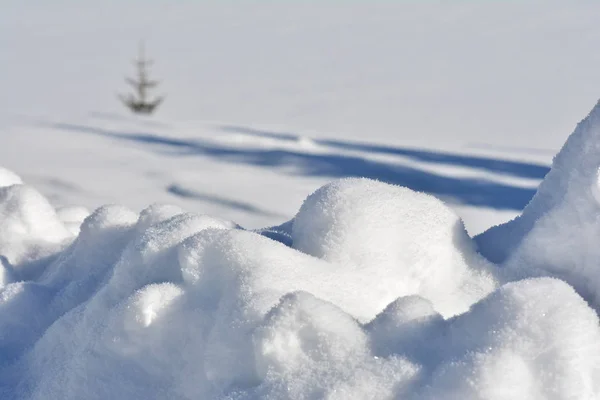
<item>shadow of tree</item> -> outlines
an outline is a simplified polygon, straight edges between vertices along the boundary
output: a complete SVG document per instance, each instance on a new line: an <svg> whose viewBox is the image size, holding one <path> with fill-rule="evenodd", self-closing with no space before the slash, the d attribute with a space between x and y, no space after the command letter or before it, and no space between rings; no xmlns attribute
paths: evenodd
<svg viewBox="0 0 600 400"><path fill-rule="evenodd" d="M284 216L279 214L270 212L259 208L249 203L244 202L210 194L201 192L175 184L167 186L166 191L179 197L197 200L204 202L222 205L233 209L249 213L267 216L284 218Z"/></svg>
<svg viewBox="0 0 600 400"><path fill-rule="evenodd" d="M443 176L406 166L365 159L355 155L333 154L314 154L291 150L271 149L236 148L204 140L181 139L140 132L121 132L81 125L59 123L50 125L54 128L97 135L112 139L145 145L152 151L173 156L199 156L213 158L226 162L273 168L285 168L285 174L334 178L347 177L365 177L407 187L443 198L450 198L463 204L501 209L521 210L535 194L536 189L519 187L481 179L457 178ZM542 178L549 169L538 165L478 157L453 155L431 152L330 141L319 141L333 147L359 148L363 151L406 153L412 157L434 163L461 165L507 173L523 177L533 177Z"/></svg>
<svg viewBox="0 0 600 400"><path fill-rule="evenodd" d="M381 154L401 156L423 162L459 166L469 167L512 176L535 179L543 179L550 169L547 165L507 160L503 160L486 157L437 152L426 150L405 148L356 142L348 142L336 140L320 139L313 139L314 143L332 148ZM296 142L301 140L300 136L289 133L260 130L244 127L227 125L221 126L221 130L231 133L241 133L247 135L279 140L287 142Z"/></svg>

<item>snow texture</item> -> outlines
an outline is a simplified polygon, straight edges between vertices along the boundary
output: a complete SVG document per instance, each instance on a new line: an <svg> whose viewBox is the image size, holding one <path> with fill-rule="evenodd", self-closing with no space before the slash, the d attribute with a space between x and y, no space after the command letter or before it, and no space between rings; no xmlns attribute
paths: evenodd
<svg viewBox="0 0 600 400"><path fill-rule="evenodd" d="M461 221L454 212L434 197L404 188L365 179L344 179L325 186L307 198L293 222L292 237L294 248L318 258L355 270L362 287L372 286L374 297L379 298L379 310L400 296L419 294L431 300L435 309L446 316L462 313L472 304L492 291L496 284L488 264L477 253Z"/></svg>
<svg viewBox="0 0 600 400"><path fill-rule="evenodd" d="M554 160L552 169L540 186L535 196L519 217L507 224L492 228L477 238L482 252L492 261L504 264L507 270L516 277L547 275L556 276L570 283L596 310L600 310L600 250L595 243L600 234L600 143L600 101L589 114L576 128Z"/></svg>
<svg viewBox="0 0 600 400"><path fill-rule="evenodd" d="M71 234L59 219L54 209L46 199L32 187L20 184L15 184L10 186L0 187L0 220L2 224L0 231L0 252L9 262L17 267L16 272L24 279L33 279L37 276L44 263L44 259L50 257L59 250L62 244L72 238Z"/></svg>
<svg viewBox="0 0 600 400"><path fill-rule="evenodd" d="M155 204L138 213L121 206L104 206L91 213L77 208L55 211L43 196L7 172L1 173L11 185L0 188L0 398L5 399L395 399L509 399L556 400L600 398L600 328L598 316L600 285L594 241L598 236L598 154L600 150L600 109L598 105L569 139L533 201L519 219L478 238L489 258L504 261L500 267L479 256L461 221L444 203L426 194L367 179L341 179L324 186L308 197L293 220L280 226L252 232L230 221L186 212L179 207Z"/></svg>

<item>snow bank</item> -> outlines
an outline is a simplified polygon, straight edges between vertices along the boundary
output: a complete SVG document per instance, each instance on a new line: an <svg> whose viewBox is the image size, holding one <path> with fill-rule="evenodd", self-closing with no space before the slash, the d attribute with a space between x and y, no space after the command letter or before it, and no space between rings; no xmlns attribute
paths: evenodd
<svg viewBox="0 0 600 400"><path fill-rule="evenodd" d="M554 160L552 169L540 186L537 193L520 217L509 223L494 228L477 238L483 253L494 261L503 263L515 277L546 275L559 277L574 286L580 294L598 310L600 309L600 249L595 243L600 235L600 144L600 101L579 125Z"/></svg>
<svg viewBox="0 0 600 400"><path fill-rule="evenodd" d="M460 219L442 202L428 195L366 179L343 179L324 186L308 197L293 220L279 226L251 232L230 221L189 213L175 206L153 205L139 213L120 206L104 206L89 214L80 208L55 211L37 191L18 183L0 189L0 397L8 399L392 399L600 399L600 327L597 313L583 299L594 301L599 281L595 272L597 166L594 162L596 117L587 117L559 155L552 172L521 219L478 238L486 254L506 255L502 269L479 256ZM493 254L492 237L501 249Z"/></svg>

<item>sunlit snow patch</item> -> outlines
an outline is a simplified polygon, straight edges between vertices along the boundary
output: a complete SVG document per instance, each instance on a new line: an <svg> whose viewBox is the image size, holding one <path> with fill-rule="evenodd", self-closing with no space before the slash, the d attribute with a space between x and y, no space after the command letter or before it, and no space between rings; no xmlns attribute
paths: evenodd
<svg viewBox="0 0 600 400"><path fill-rule="evenodd" d="M598 270L598 161L600 105L576 130L556 159L554 168L521 218L478 238L487 256L505 261L501 268L481 257L458 216L438 199L408 189L365 179L344 179L327 184L308 197L293 220L265 230L247 231L231 221L189 213L175 206L152 205L139 214L121 206L104 206L91 213L74 208L56 212L43 196L4 170L0 170L0 319L0 397L4 399L316 399L586 399L600 399L600 329L597 313L586 301L598 309L600 281Z"/></svg>
<svg viewBox="0 0 600 400"><path fill-rule="evenodd" d="M600 248L597 244L600 233L600 190L598 172L600 165L600 101L589 114L577 127L555 158L552 169L540 186L537 193L521 216L509 223L491 229L477 238L484 254L494 261L503 263L514 275L513 279L526 276L552 275L563 279L575 287L578 292L598 310L600 310Z"/></svg>

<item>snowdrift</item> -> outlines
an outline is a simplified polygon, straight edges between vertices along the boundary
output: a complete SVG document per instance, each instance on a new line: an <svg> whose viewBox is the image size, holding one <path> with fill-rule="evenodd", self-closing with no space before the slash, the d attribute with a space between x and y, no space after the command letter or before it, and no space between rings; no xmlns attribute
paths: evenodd
<svg viewBox="0 0 600 400"><path fill-rule="evenodd" d="M366 179L344 179L327 184L308 197L294 219L280 226L249 232L233 222L191 213L170 205L153 205L138 213L120 206L104 206L90 214L79 208L55 210L44 197L9 171L0 169L0 396L6 399L580 399L600 399L600 273L596 241L600 234L600 102L574 132L556 159L552 170L521 217L471 240L458 216L440 201L428 195Z"/></svg>
<svg viewBox="0 0 600 400"><path fill-rule="evenodd" d="M476 238L483 254L491 260L504 266L513 279L529 276L549 275L561 278L572 285L596 310L600 310L600 263L600 249L595 243L600 235L600 100L585 120L580 122L561 150L555 157L552 169L540 185L536 194L520 216L511 222L491 229Z"/></svg>

